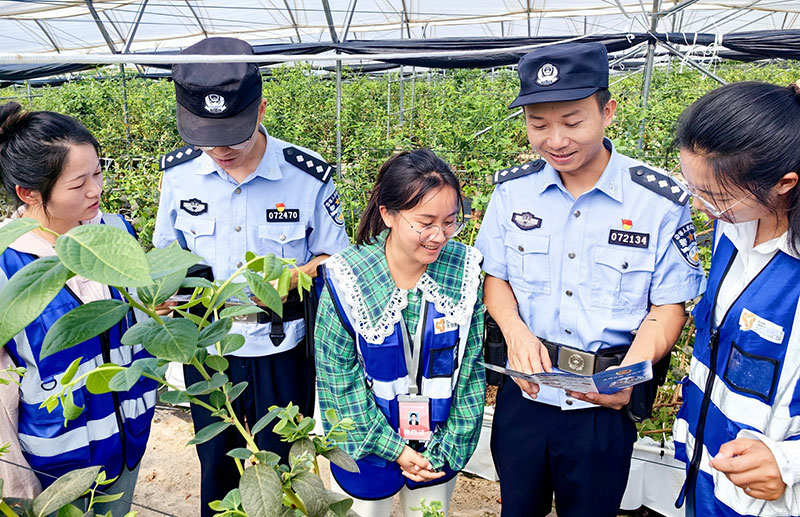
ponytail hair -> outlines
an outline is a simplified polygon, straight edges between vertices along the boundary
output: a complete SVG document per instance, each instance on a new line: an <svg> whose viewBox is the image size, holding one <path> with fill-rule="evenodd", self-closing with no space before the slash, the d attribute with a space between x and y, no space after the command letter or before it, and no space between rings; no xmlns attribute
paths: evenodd
<svg viewBox="0 0 800 517"><path fill-rule="evenodd" d="M387 160L381 167L366 207L359 224L356 237L356 245L373 243L374 238L387 228L380 213L380 207L384 206L390 211L395 212L414 208L430 191L446 186L453 188L456 194L459 208L463 206L462 197L459 182L448 164L428 149L419 149L411 151L404 151L396 154Z"/></svg>
<svg viewBox="0 0 800 517"><path fill-rule="evenodd" d="M784 87L766 83L749 81L729 84L712 91L697 100L680 115L677 124L676 144L681 148L704 158L718 184L725 189L736 188L749 193L777 217L787 216L788 222L788 241L791 249L797 253L800 249L800 183L785 195L785 204L781 204L768 193L787 172L795 172L800 176L800 82Z"/></svg>
<svg viewBox="0 0 800 517"><path fill-rule="evenodd" d="M97 153L100 154L100 145L84 125L74 118L54 112L46 111L24 112L19 103L10 102L0 106L0 180L9 199L17 206L23 204L16 193L16 185L40 193L45 210L53 187L67 163L70 147L74 145L92 145Z"/></svg>

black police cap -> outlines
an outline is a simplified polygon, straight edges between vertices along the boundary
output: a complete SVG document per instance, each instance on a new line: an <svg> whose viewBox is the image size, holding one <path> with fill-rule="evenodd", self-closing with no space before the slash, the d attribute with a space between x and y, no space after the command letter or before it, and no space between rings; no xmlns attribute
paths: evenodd
<svg viewBox="0 0 800 517"><path fill-rule="evenodd" d="M199 146L217 146L234 145L245 141L252 136L258 122L258 110L262 94L261 77L256 63L177 63L172 66L172 73L176 91L178 131L185 142ZM214 37L204 39L182 51L181 55L254 55L253 49L247 42L233 38Z"/></svg>
<svg viewBox="0 0 800 517"><path fill-rule="evenodd" d="M598 43L567 43L541 47L523 56L518 63L518 73L520 80L520 93L509 108L538 103L577 100L585 98L604 88L608 88L608 59L605 45Z"/></svg>

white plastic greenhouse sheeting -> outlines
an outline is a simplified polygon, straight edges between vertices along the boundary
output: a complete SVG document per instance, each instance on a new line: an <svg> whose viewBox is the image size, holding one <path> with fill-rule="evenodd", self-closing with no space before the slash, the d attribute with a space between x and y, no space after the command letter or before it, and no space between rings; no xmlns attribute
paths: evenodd
<svg viewBox="0 0 800 517"><path fill-rule="evenodd" d="M110 50L98 24L103 26L115 50L145 51L183 48L205 36L222 35L239 37L253 43L275 43L332 41L323 0L93 0L47 0L43 1L0 1L0 53L45 53L68 52L106 53ZM461 0L329 0L330 14L338 38L342 39L346 27L348 40L414 38L473 37L574 36L597 33L643 32L650 29L652 0ZM677 5L685 5L662 18L656 30L725 34L742 31L800 28L800 0L662 0L660 13L664 14ZM93 5L98 19L94 18L87 4Z"/></svg>

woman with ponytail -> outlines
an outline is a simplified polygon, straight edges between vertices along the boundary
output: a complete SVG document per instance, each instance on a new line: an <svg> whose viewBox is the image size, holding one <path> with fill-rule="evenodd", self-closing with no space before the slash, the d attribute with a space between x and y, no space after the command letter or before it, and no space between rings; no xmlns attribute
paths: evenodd
<svg viewBox="0 0 800 517"><path fill-rule="evenodd" d="M786 87L754 82L730 84L707 94L689 107L678 120L677 139L685 187L693 197L693 206L714 221L714 248L706 293L694 310L696 333L689 376L683 382L683 403L675 423L676 457L687 463L687 478L677 506L686 501L686 516L800 515L800 327L800 275L800 101L798 84Z"/></svg>
<svg viewBox="0 0 800 517"><path fill-rule="evenodd" d="M121 345L120 338L133 323L132 312L101 335L42 359L40 353L46 332L60 317L79 305L102 299L123 299L114 288L74 275L38 317L8 343L0 343L0 349L6 357L0 359L0 369L11 363L27 370L19 383L0 384L0 443L10 442L15 465L4 463L0 475L4 479L3 495L10 496L7 488L19 487L18 495L31 497L40 486L47 487L59 476L76 469L97 465L102 466L107 478L117 480L102 490L108 494L124 493L119 500L93 505L97 514L123 515L129 512L140 461L144 453L156 401L156 383L143 377L129 391L94 394L84 386L73 390L74 405L84 408L77 418L66 421L61 404L50 413L41 403L59 387L59 381L72 362L80 357L80 371L111 361L123 366L148 355L141 345ZM99 211L103 182L98 142L80 122L68 116L48 111L25 112L18 103L0 104L0 179L9 200L16 208L11 218L25 217L37 220L47 231L37 229L18 238L0 256L0 290L23 268L38 258L53 255L56 236L82 224L109 224L133 233L132 227L120 216ZM24 484L32 469L38 478L35 488Z"/></svg>
<svg viewBox="0 0 800 517"><path fill-rule="evenodd" d="M357 232L356 245L328 258L322 266L325 286L319 305L315 337L319 397L322 411L333 409L340 418L350 418L354 425L342 447L358 462L358 474L332 465L333 487L355 499L354 510L364 517L390 515L393 496L399 493L405 515L420 515L409 509L420 506L420 499L442 502L446 512L458 471L464 467L477 443L483 411L485 386L484 370L478 363L482 343L484 308L481 301L480 254L475 248L451 240L463 228L462 199L459 184L449 166L430 151L423 149L396 154L382 166Z"/></svg>

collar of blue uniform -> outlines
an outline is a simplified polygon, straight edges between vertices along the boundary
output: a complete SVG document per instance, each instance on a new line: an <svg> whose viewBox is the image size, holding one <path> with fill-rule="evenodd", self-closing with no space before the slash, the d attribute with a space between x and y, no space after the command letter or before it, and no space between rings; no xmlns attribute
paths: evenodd
<svg viewBox="0 0 800 517"><path fill-rule="evenodd" d="M373 243L360 246L352 246L326 260L326 264L335 274L337 290L351 308L352 323L356 331L369 342L380 343L393 332L395 323L401 319L403 310L408 304L408 291L397 288L388 269L385 254L386 230L374 239ZM481 255L478 249L450 240L442 250L436 262L430 264L416 285L426 300L434 303L436 308L448 320L458 325L468 324L477 298L480 281L480 269Z"/></svg>
<svg viewBox="0 0 800 517"><path fill-rule="evenodd" d="M611 152L609 161L594 188L604 193L613 199L621 203L623 199L621 180L623 172L619 162L620 157L610 139L604 137L603 144L605 148ZM544 179L539 183L538 193L541 194L549 187L554 186L566 192L566 190L557 171L547 163L539 174Z"/></svg>

